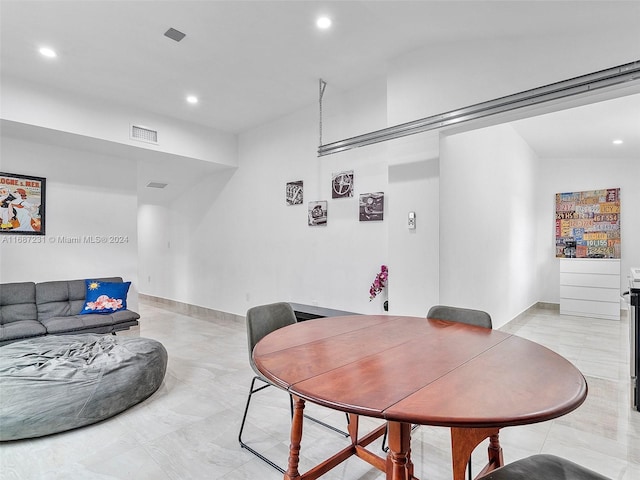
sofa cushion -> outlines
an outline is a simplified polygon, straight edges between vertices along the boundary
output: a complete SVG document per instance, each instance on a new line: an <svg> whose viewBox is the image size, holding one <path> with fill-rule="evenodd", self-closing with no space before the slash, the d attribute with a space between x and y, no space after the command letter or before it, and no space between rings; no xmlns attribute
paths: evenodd
<svg viewBox="0 0 640 480"><path fill-rule="evenodd" d="M83 308L79 314L111 313L127 308L127 295L131 282L107 282L95 280L86 280L86 286L85 303Z"/></svg>
<svg viewBox="0 0 640 480"><path fill-rule="evenodd" d="M35 283L31 282L19 282L15 283L8 283L0 285L0 345L13 341L25 338L46 335L46 328L37 320L37 309L35 301Z"/></svg>
<svg viewBox="0 0 640 480"><path fill-rule="evenodd" d="M43 282L36 284L36 300L38 315L38 320L42 321L54 317L78 315L84 306L86 288L85 279L80 280ZM122 282L122 278L118 277L112 277L110 278L102 278L97 280L108 282Z"/></svg>
<svg viewBox="0 0 640 480"><path fill-rule="evenodd" d="M68 333L73 332L92 331L104 333L110 333L119 330L118 326L124 324L135 325L140 315L135 312L128 310L122 310L109 314L88 314L68 316L52 317L40 321L46 328L46 332L50 334Z"/></svg>
<svg viewBox="0 0 640 480"><path fill-rule="evenodd" d="M9 283L0 285L0 324L2 325L13 322L32 321L38 319L35 297L35 283L31 282L20 282L18 283Z"/></svg>
<svg viewBox="0 0 640 480"><path fill-rule="evenodd" d="M28 338L42 336L47 333L46 328L41 323L36 320L22 320L20 321L15 321L0 325L0 345L13 341Z"/></svg>

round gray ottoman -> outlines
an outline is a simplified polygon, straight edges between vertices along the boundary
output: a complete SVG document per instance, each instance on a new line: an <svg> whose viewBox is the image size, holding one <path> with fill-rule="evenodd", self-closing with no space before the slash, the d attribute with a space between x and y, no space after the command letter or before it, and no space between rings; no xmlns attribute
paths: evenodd
<svg viewBox="0 0 640 480"><path fill-rule="evenodd" d="M0 441L37 437L89 425L117 414L146 399L160 387L165 375L167 363L167 351L159 341L145 338L106 336L85 334L81 335L47 336L11 343L0 347Z"/></svg>

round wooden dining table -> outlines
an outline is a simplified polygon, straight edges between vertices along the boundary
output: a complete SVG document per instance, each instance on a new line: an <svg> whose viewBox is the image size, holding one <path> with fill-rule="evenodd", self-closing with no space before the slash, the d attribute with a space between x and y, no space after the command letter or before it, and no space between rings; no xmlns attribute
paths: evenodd
<svg viewBox="0 0 640 480"><path fill-rule="evenodd" d="M466 466L473 450L482 441L489 438L488 463L481 475L504 464L498 435L501 428L545 421L567 414L582 404L587 397L587 384L579 370L566 359L543 346L517 336L496 330L428 318L385 315L358 315L317 319L286 326L264 337L254 348L253 355L256 366L267 379L293 395L294 407L288 468L284 476L285 480L314 480L352 455L358 456L386 473L386 479L409 480L414 478L410 452L411 428L415 424L449 427L451 431L453 480L464 480ZM306 401L349 413L351 444L317 466L302 474L298 471L302 435L303 413ZM366 436L358 437L358 419L361 415L383 419L387 422ZM389 452L382 458L365 447L384 434L386 428L388 432Z"/></svg>

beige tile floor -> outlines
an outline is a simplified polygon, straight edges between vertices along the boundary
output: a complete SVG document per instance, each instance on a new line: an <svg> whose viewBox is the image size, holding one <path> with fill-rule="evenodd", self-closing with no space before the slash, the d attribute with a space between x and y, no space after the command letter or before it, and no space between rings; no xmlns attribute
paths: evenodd
<svg viewBox="0 0 640 480"><path fill-rule="evenodd" d="M113 418L92 426L43 438L0 443L0 479L165 480L201 480L282 479L281 474L238 446L237 435L252 373L248 363L244 322L226 319L204 318L180 314L147 302L140 306L141 326L126 335L140 335L160 340L169 352L167 377L158 392L144 402ZM640 478L640 413L629 408L628 322L625 317L620 322L558 315L553 309L535 309L502 329L543 344L569 359L585 374L589 385L589 398L579 409L559 419L535 425L502 429L501 440L507 462L535 453L554 453L589 467L613 479L628 480ZM265 450L282 464L286 464L288 440L288 401L285 393L274 388L257 393L244 439ZM412 434L412 452L416 477L430 480L451 479L448 429L422 426ZM307 421L302 446L301 471L308 469L346 443L346 438ZM359 459L353 457L322 478L361 480L383 479L384 475ZM338 426L344 425L344 414L309 405L310 412ZM474 472L478 472L487 456L484 442L473 454ZM362 427L377 425L379 421L369 420Z"/></svg>

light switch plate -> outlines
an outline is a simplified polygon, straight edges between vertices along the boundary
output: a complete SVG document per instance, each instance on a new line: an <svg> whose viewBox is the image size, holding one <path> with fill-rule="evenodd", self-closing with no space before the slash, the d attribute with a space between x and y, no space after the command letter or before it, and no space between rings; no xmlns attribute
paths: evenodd
<svg viewBox="0 0 640 480"><path fill-rule="evenodd" d="M416 217L415 212L412 211L408 213L408 228L411 229L415 229L416 227Z"/></svg>

